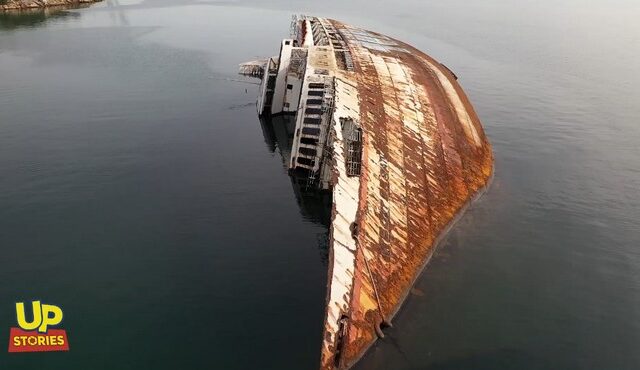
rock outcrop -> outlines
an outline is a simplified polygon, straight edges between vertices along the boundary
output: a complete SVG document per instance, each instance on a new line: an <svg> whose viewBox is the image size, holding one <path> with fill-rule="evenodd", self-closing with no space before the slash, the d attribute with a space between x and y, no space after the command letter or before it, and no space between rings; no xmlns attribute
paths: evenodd
<svg viewBox="0 0 640 370"><path fill-rule="evenodd" d="M29 9L50 7L61 6L71 6L83 4L88 4L98 2L102 0L6 0L4 1L0 0L0 10L12 10Z"/></svg>

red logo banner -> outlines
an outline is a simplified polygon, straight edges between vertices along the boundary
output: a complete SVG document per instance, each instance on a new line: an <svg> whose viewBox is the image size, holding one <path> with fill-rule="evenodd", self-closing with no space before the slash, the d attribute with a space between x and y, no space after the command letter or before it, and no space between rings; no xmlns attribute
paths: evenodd
<svg viewBox="0 0 640 370"><path fill-rule="evenodd" d="M45 333L40 333L36 331L25 331L19 328L12 327L10 328L9 345L8 352L35 352L58 351L69 351L69 346L66 331L61 329L50 329Z"/></svg>

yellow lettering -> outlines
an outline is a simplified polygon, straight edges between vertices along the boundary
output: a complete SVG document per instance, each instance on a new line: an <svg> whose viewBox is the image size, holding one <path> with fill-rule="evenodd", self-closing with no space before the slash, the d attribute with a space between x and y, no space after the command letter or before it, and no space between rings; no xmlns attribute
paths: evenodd
<svg viewBox="0 0 640 370"><path fill-rule="evenodd" d="M14 336L16 337L13 337L13 342L16 347L20 346L20 338L18 336Z"/></svg>
<svg viewBox="0 0 640 370"><path fill-rule="evenodd" d="M47 326L54 326L58 324L62 321L63 316L63 312L58 306L43 304L42 307L42 323L37 330L42 333L46 333L47 329ZM51 312L54 316L49 316Z"/></svg>
<svg viewBox="0 0 640 370"><path fill-rule="evenodd" d="M33 301L32 304L33 319L31 322L27 322L24 307L24 303L20 302L16 303L16 310L17 322L20 328L27 331L33 330L39 327L42 321L41 305L39 301Z"/></svg>
<svg viewBox="0 0 640 370"><path fill-rule="evenodd" d="M60 335L61 336L57 336L58 342L60 346L63 346L65 343L64 336Z"/></svg>
<svg viewBox="0 0 640 370"><path fill-rule="evenodd" d="M36 345L38 341L37 342L37 337L33 336L28 336L27 338L27 342L30 346L34 346ZM33 342L32 344L32 340L33 338Z"/></svg>

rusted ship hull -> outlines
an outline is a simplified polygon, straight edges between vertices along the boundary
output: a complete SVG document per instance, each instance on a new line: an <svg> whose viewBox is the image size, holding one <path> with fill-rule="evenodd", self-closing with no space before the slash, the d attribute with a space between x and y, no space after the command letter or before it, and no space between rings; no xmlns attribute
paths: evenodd
<svg viewBox="0 0 640 370"><path fill-rule="evenodd" d="M436 240L471 198L486 185L492 171L492 153L477 116L466 96L451 73L437 62L410 46L371 32L356 31L374 39L362 43L349 26L333 22L347 42L355 64L360 106L360 122L363 128L363 156L357 220L357 243L354 281L347 310L348 322L341 350L331 338L331 327L325 323L326 336L322 350L322 369L349 368L377 338L380 325L391 320L435 246ZM335 359L337 351L341 358Z"/></svg>
<svg viewBox="0 0 640 370"><path fill-rule="evenodd" d="M260 114L288 112L296 113L296 128L289 167L294 171L307 174L310 184L332 192L332 217L330 229L329 276L320 369L349 369L382 334L399 308L441 236L466 206L487 185L493 170L492 151L476 113L456 80L456 76L443 65L411 46L383 35L327 19L311 17L294 18L291 39L284 42L279 56L265 66L262 95L258 105ZM287 91L279 94L278 86L285 86Z"/></svg>

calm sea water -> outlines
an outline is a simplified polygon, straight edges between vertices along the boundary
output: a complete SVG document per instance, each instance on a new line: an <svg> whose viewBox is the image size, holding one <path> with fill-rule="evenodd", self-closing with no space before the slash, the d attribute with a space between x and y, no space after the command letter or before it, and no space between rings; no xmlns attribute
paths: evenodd
<svg viewBox="0 0 640 370"><path fill-rule="evenodd" d="M298 197L285 170L287 131L284 121L259 123L254 108L256 85L236 81L237 63L277 53L279 39L287 35L290 14L304 12L329 16L388 34L413 44L453 68L481 116L496 156L496 178L488 193L467 213L435 255L385 339L373 348L356 369L640 369L640 77L640 4L636 1L434 1L275 1L106 1L88 8L61 12L0 16L0 333L15 325L14 301L37 299L63 307L71 351L64 353L10 354L0 349L0 369L314 369L318 363L326 277L326 215L317 201Z"/></svg>

